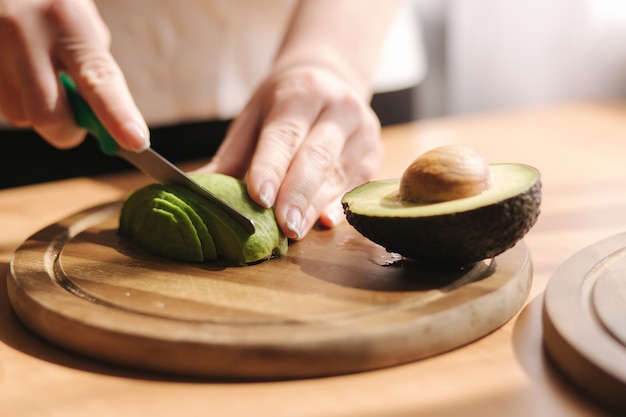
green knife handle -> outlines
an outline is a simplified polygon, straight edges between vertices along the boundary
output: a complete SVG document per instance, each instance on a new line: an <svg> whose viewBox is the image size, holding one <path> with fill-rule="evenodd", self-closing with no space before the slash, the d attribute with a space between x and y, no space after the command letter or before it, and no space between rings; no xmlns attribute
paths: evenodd
<svg viewBox="0 0 626 417"><path fill-rule="evenodd" d="M118 146L115 141L98 119L87 103L82 97L72 79L66 74L61 73L60 79L65 89L69 101L72 108L77 125L85 129L99 141L100 147L103 153L112 156L116 154Z"/></svg>

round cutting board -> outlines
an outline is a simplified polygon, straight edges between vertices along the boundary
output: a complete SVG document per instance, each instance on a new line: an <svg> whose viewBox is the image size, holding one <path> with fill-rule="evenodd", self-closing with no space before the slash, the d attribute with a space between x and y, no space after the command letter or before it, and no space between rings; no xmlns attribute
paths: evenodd
<svg viewBox="0 0 626 417"><path fill-rule="evenodd" d="M413 361L459 347L492 332L507 321L523 306L531 286L532 268L528 250L523 242L498 257L461 269L438 269L406 261L362 237L346 223L332 230L313 230L305 239L291 243L286 256L243 267L219 261L199 264L177 262L151 256L122 239L117 232L120 203L111 203L78 213L36 233L19 247L11 262L8 286L10 301L17 315L26 325L49 340L76 352L111 362L154 371L208 377L276 379L321 376L369 370Z"/></svg>
<svg viewBox="0 0 626 417"><path fill-rule="evenodd" d="M609 406L626 412L626 234L620 234L601 241L586 248L575 254L563 263L551 278L546 288L544 299L543 322L544 344L549 355L566 376L581 388Z"/></svg>

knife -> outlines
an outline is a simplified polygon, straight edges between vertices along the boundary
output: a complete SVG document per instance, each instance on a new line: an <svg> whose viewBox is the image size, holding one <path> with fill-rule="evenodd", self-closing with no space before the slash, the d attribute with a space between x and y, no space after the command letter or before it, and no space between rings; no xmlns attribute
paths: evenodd
<svg viewBox="0 0 626 417"><path fill-rule="evenodd" d="M60 78L66 92L78 126L85 129L98 140L103 153L111 156L116 155L123 158L147 175L160 182L178 184L188 188L208 199L226 212L234 219L251 235L255 233L255 226L253 221L245 216L178 168L154 150L149 148L141 152L128 151L118 146L115 141L95 115L87 103L82 97L72 79L66 74L60 74Z"/></svg>

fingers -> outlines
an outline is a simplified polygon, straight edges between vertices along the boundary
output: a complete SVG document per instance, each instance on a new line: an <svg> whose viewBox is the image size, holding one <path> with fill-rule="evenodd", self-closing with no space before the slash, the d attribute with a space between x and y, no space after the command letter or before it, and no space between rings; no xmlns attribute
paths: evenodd
<svg viewBox="0 0 626 417"><path fill-rule="evenodd" d="M111 57L104 54L98 57L82 57L70 63L68 72L74 80L82 96L88 103L98 118L120 145L126 149L140 151L149 147L149 132L146 123L135 105L121 72Z"/></svg>
<svg viewBox="0 0 626 417"><path fill-rule="evenodd" d="M346 184L351 164L343 165L341 157L346 138L350 138L357 126L357 119L344 101L335 104L323 112L311 129L306 139L295 153L283 176L281 188L276 201L275 210L278 222L288 230L288 236L294 240L303 237L316 221L321 211L328 204L328 200L335 197ZM320 195L320 188L325 188L324 193ZM261 161L266 166L271 161Z"/></svg>
<svg viewBox="0 0 626 417"><path fill-rule="evenodd" d="M109 52L107 31L101 30L94 30L84 18L85 14L91 15L91 22L99 22L98 28L104 27L94 7L85 7L85 13L77 13L70 1L62 2L50 12L52 21L57 23L59 44L54 46L59 50L58 54L68 73L74 80L83 97L89 104L102 123L121 146L130 150L142 150L149 146L149 131L130 94L121 70Z"/></svg>
<svg viewBox="0 0 626 417"><path fill-rule="evenodd" d="M17 127L27 127L31 125L25 115L21 98L21 94L19 86L15 83L11 82L11 78L0 75L0 110L8 121L13 125ZM0 32L0 38L2 38L2 34Z"/></svg>
<svg viewBox="0 0 626 417"><path fill-rule="evenodd" d="M271 109L265 120L250 168L248 177L249 191L253 199L268 207L274 206L280 188L294 160L302 149L305 140L320 135L323 124L317 123L319 127L315 133L310 130L316 124L323 107L323 100L316 99L316 95L310 92L316 88L313 80L308 77L304 77L290 80L275 91L271 105ZM324 164L329 157L325 149L325 144L308 151L314 154L316 164ZM302 218L302 213L293 212L290 216ZM287 184L288 187L293 186L302 187L302 184ZM307 141L315 146L316 140ZM293 227L296 223L289 222ZM300 222L294 217L294 222Z"/></svg>
<svg viewBox="0 0 626 417"><path fill-rule="evenodd" d="M70 111L68 104L56 78L56 72L44 55L30 56L33 67L38 69L34 72L26 71L20 75L20 79L23 114L34 130L56 147L64 149L76 146L84 139L85 132L77 126Z"/></svg>
<svg viewBox="0 0 626 417"><path fill-rule="evenodd" d="M231 126L224 142L211 162L197 171L220 172L242 178L246 175L249 195L260 205L274 208L278 224L288 238L297 239L303 238L318 220L325 226L331 227L341 222L344 217L340 199L347 189L370 179L382 160L382 146L380 140L380 123L364 98L346 83L325 69L304 67L269 78L255 93L244 110Z"/></svg>
<svg viewBox="0 0 626 417"><path fill-rule="evenodd" d="M63 89L58 77L60 71L65 71L74 79L80 92L109 131L122 147L133 150L142 149L149 145L147 127L132 99L120 70L108 50L110 37L92 2L72 0L39 1L23 0L7 3L0 13L0 37L4 40L0 46L0 58L5 65L0 66L0 109L11 123L17 126L30 126L56 147L65 148L76 146L84 138L84 131L77 127Z"/></svg>
<svg viewBox="0 0 626 417"><path fill-rule="evenodd" d="M357 186L371 179L380 165L384 154L379 135L380 128L377 123L370 127L365 123L347 140L342 152L340 159L335 170L328 173L314 198L310 202L306 224L305 232L318 223L324 227L331 228L340 224L346 218L341 202L344 193Z"/></svg>
<svg viewBox="0 0 626 417"><path fill-rule="evenodd" d="M380 149L378 120L361 98L349 92L322 83L313 87L322 91L306 91L283 97L285 101L277 101L266 119L248 174L248 189L252 198L266 207L274 206L277 222L290 239L299 239L305 236L320 217L324 225L331 226L341 221L343 212L337 205L339 197L345 192L348 185L372 175L379 162L377 155ZM317 101L310 97L325 97Z"/></svg>
<svg viewBox="0 0 626 417"><path fill-rule="evenodd" d="M348 181L344 184L336 184L337 188L334 193L330 191L331 187L323 186L320 191L326 190L328 194L326 198L318 195L314 201L331 201L326 207L321 206L317 207L319 215L318 221L323 227L331 228L339 224L346 218L341 202L344 193L368 181L375 175L377 168L381 165L384 155L384 150L380 137L380 125L373 112L369 109L371 113L370 126L365 121L351 139L347 141L343 149L341 166L347 167L344 177Z"/></svg>
<svg viewBox="0 0 626 417"><path fill-rule="evenodd" d="M0 68L0 108L11 123L20 127L31 126L52 143L58 138L64 139L59 143L64 147L69 147L81 141L84 134L73 122L67 108L63 103L55 77L53 60L50 55L50 38L47 25L42 23L43 8L37 8L31 0L20 3L7 1L0 15L0 38L4 39L0 47L0 54L3 64Z"/></svg>

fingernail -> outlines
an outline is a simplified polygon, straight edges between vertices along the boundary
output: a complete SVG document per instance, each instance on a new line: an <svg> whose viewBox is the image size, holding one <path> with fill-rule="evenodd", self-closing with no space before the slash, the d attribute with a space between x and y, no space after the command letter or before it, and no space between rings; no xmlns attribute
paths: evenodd
<svg viewBox="0 0 626 417"><path fill-rule="evenodd" d="M124 139L131 149L137 152L143 151L150 146L149 135L147 128L143 128L138 124L134 122L128 122L124 127Z"/></svg>
<svg viewBox="0 0 626 417"><path fill-rule="evenodd" d="M273 185L270 181L265 181L260 188L260 193L259 197L261 201L266 208L270 208L273 206L275 199L275 189Z"/></svg>
<svg viewBox="0 0 626 417"><path fill-rule="evenodd" d="M298 239L302 234L302 224L303 220L301 212L298 208L292 206L287 212L286 216L287 224L287 228L291 231L295 233L295 239Z"/></svg>

